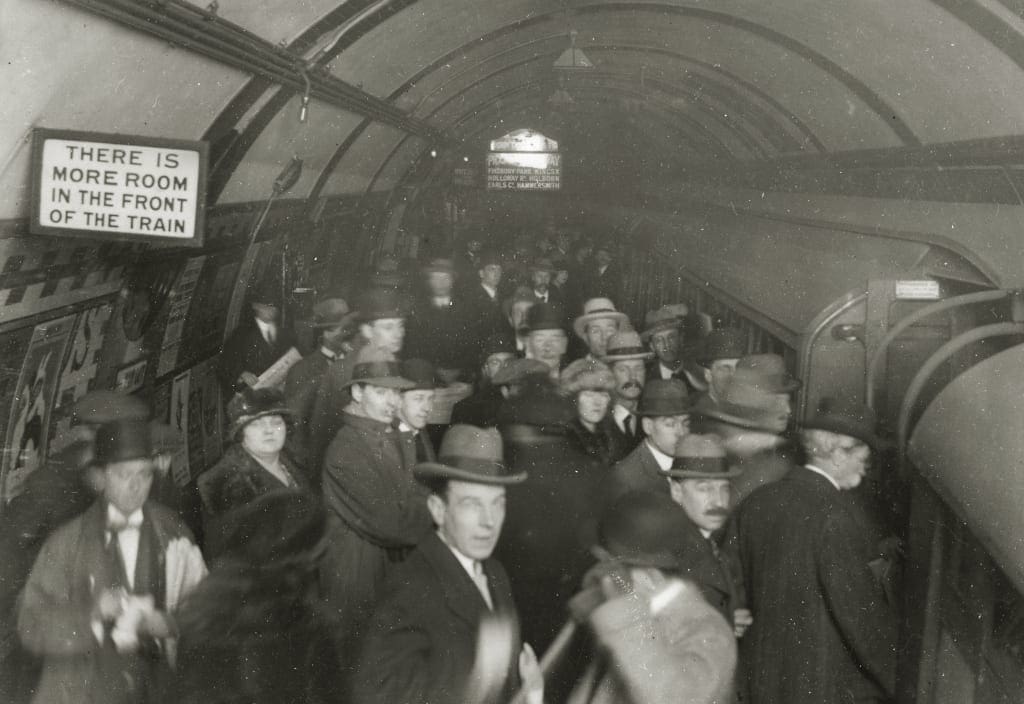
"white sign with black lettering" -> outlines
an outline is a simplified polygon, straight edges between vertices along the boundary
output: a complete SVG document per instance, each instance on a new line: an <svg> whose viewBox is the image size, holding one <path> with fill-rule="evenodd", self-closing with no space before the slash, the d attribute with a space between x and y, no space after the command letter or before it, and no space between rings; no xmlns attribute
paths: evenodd
<svg viewBox="0 0 1024 704"><path fill-rule="evenodd" d="M172 241L181 244L201 244L202 209L204 202L207 147L205 143L57 131L36 130L33 166L35 188L32 217L32 231L42 234L86 234L95 237L105 233L117 238Z"/></svg>

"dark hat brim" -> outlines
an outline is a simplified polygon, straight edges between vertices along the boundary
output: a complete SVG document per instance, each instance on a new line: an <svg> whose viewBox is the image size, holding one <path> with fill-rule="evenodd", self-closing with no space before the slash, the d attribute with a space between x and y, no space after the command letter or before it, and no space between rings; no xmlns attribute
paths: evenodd
<svg viewBox="0 0 1024 704"><path fill-rule="evenodd" d="M619 351L615 354L608 354L600 359L607 364L610 364L619 361L624 361L640 359L641 360L649 360L655 357L654 353L649 351L638 350Z"/></svg>
<svg viewBox="0 0 1024 704"><path fill-rule="evenodd" d="M489 485L511 485L521 483L527 479L527 472L505 473L507 469L503 463L473 458L442 458L438 461L417 463L413 468L413 476L418 480L429 479L449 479Z"/></svg>
<svg viewBox="0 0 1024 704"><path fill-rule="evenodd" d="M777 435L781 432L766 422L759 419L751 418L741 415L742 411L735 411L731 408L731 404L720 404L714 407L695 407L693 413L702 417L714 419L740 428L759 431Z"/></svg>
<svg viewBox="0 0 1024 704"><path fill-rule="evenodd" d="M388 377L353 378L346 381L341 388L346 388L356 384L364 384L402 391L410 390L416 386L414 381L401 377L386 376Z"/></svg>
<svg viewBox="0 0 1024 704"><path fill-rule="evenodd" d="M891 442L877 435L870 427L842 418L825 416L811 419L801 425L804 430L813 429L822 430L854 438L864 442L875 450L884 450L893 446Z"/></svg>
<svg viewBox="0 0 1024 704"><path fill-rule="evenodd" d="M310 326L314 329L324 329L336 327L348 327L353 325L359 318L359 312L352 311L338 319L318 321L314 319Z"/></svg>
<svg viewBox="0 0 1024 704"><path fill-rule="evenodd" d="M706 471L679 469L659 470L659 472L665 476L677 479L730 479L735 478L743 474L743 470L738 468L733 467L723 471Z"/></svg>

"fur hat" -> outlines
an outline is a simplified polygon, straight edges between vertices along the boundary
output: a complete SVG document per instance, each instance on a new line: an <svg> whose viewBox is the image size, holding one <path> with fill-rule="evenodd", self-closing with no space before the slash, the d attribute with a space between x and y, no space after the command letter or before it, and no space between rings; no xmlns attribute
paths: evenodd
<svg viewBox="0 0 1024 704"><path fill-rule="evenodd" d="M268 415L279 415L286 419L290 419L292 414L281 391L270 388L264 388L256 389L247 387L238 392L228 403L227 412L230 426L228 436L234 438L249 423L260 417Z"/></svg>
<svg viewBox="0 0 1024 704"><path fill-rule="evenodd" d="M584 357L571 363L561 372L559 383L561 393L568 397L574 397L583 390L588 390L612 392L615 387L615 381L611 371L607 365L595 359Z"/></svg>

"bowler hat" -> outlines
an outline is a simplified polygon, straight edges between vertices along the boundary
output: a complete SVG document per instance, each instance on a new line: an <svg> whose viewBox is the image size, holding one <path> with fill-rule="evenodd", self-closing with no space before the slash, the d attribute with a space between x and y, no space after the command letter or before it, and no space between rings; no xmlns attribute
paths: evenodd
<svg viewBox="0 0 1024 704"><path fill-rule="evenodd" d="M268 276L258 281L251 289L250 302L254 304L260 304L277 307L281 307L282 303L282 296L280 283L272 277Z"/></svg>
<svg viewBox="0 0 1024 704"><path fill-rule="evenodd" d="M886 448L890 444L876 434L877 420L876 414L870 407L849 400L830 397L824 397L819 402L815 415L803 423L803 429L819 429L847 436L861 440L876 450Z"/></svg>
<svg viewBox="0 0 1024 704"><path fill-rule="evenodd" d="M671 468L662 472L668 476L679 479L729 479L740 475L743 470L730 467L726 460L726 454L720 437L713 434L688 434L678 442L673 453L673 462Z"/></svg>
<svg viewBox="0 0 1024 704"><path fill-rule="evenodd" d="M401 376L410 381L413 385L405 389L405 391L420 390L434 390L440 385L436 377L434 365L425 359L417 358L401 361Z"/></svg>
<svg viewBox="0 0 1024 704"><path fill-rule="evenodd" d="M553 273L556 271L552 262L549 258L542 257L533 261L529 267L529 271L545 271Z"/></svg>
<svg viewBox="0 0 1024 704"><path fill-rule="evenodd" d="M290 489L275 489L256 498L226 516L221 560L226 561L240 561L263 569L292 566L296 563L313 559L326 530L326 513L320 501L310 494Z"/></svg>
<svg viewBox="0 0 1024 704"><path fill-rule="evenodd" d="M688 313L688 307L682 303L665 305L656 310L650 311L645 315L645 328L641 334L641 339L647 342L653 334L661 331L681 328Z"/></svg>
<svg viewBox="0 0 1024 704"><path fill-rule="evenodd" d="M573 397L581 391L588 390L612 392L615 387L614 377L606 364L595 359L584 357L569 364L560 374L559 385L561 393L569 397Z"/></svg>
<svg viewBox="0 0 1024 704"><path fill-rule="evenodd" d="M692 408L686 384L678 378L654 379L647 382L644 386L636 411L636 416L647 417L674 416L688 414Z"/></svg>
<svg viewBox="0 0 1024 704"><path fill-rule="evenodd" d="M357 313L350 310L346 302L341 298L325 298L314 305L312 327L321 329L346 326L356 319Z"/></svg>
<svg viewBox="0 0 1024 704"><path fill-rule="evenodd" d="M540 360L518 358L512 360L496 372L491 381L495 385L505 385L517 383L526 377L533 374L548 376L551 372L551 368Z"/></svg>
<svg viewBox="0 0 1024 704"><path fill-rule="evenodd" d="M246 387L237 393L228 403L227 410L230 426L228 437L234 437L243 428L257 418L268 415L279 415L285 418L291 418L292 413L286 402L282 392L271 388L254 388Z"/></svg>
<svg viewBox="0 0 1024 704"><path fill-rule="evenodd" d="M610 336L607 342L606 354L602 361L608 364L618 361L622 361L638 359L643 360L651 359L655 355L642 345L639 334L632 330L621 330Z"/></svg>
<svg viewBox="0 0 1024 704"><path fill-rule="evenodd" d="M685 537L693 529L685 511L666 494L644 491L629 491L613 501L601 514L597 528L599 544L612 558L627 565L672 570L680 570L686 556Z"/></svg>
<svg viewBox="0 0 1024 704"><path fill-rule="evenodd" d="M351 377L343 386L350 386L357 383L370 385L402 391L412 388L415 383L403 377L401 365L392 355L378 351L368 346L360 349L357 354Z"/></svg>
<svg viewBox="0 0 1024 704"><path fill-rule="evenodd" d="M514 338L510 332L496 332L487 337L484 341L481 347L482 362L486 362L491 355L502 353L515 354L515 342Z"/></svg>
<svg viewBox="0 0 1024 704"><path fill-rule="evenodd" d="M537 303L537 299L530 288L525 286L518 286L511 296L505 298L502 302L502 310L506 318L510 317L513 306L517 303L528 303L532 306Z"/></svg>
<svg viewBox="0 0 1024 704"><path fill-rule="evenodd" d="M697 361L701 366L708 367L713 361L721 359L739 359L747 353L747 338L743 331L733 328L721 328L711 331L704 339L700 347Z"/></svg>
<svg viewBox="0 0 1024 704"><path fill-rule="evenodd" d="M150 406L138 397L111 390L95 390L87 393L72 406L72 416L74 423L96 425L107 423L117 420L131 420L144 421L149 419L151 415Z"/></svg>
<svg viewBox="0 0 1024 704"><path fill-rule="evenodd" d="M152 445L151 430L147 422L140 420L125 420L121 419L102 424L97 430L94 442L94 463L100 465L142 459L152 458L154 453Z"/></svg>
<svg viewBox="0 0 1024 704"><path fill-rule="evenodd" d="M420 480L441 478L493 485L505 485L519 483L527 478L526 472L514 472L504 463L503 442L500 433L494 428L482 428L470 425L456 424L447 431L442 441L436 462L424 462L416 464L413 469L414 476Z"/></svg>
<svg viewBox="0 0 1024 704"><path fill-rule="evenodd" d="M787 394L799 387L801 383L787 374L781 356L768 354L746 356L739 361L718 402L699 409L701 415L723 421L734 426L776 433L782 432L788 423L790 409L779 400L780 394Z"/></svg>
<svg viewBox="0 0 1024 704"><path fill-rule="evenodd" d="M531 307L526 316L526 328L530 333L543 330L560 330L564 332L564 324L560 310L556 307L550 304L544 303L538 303Z"/></svg>
<svg viewBox="0 0 1024 704"><path fill-rule="evenodd" d="M454 263L451 259L442 258L438 258L432 260L421 268L422 273L426 274L433 273L445 273L454 277L457 273Z"/></svg>
<svg viewBox="0 0 1024 704"><path fill-rule="evenodd" d="M359 320L364 323L387 318L404 318L406 314L406 306L402 298L396 291L385 288L375 287L362 292L357 299L356 306Z"/></svg>
<svg viewBox="0 0 1024 704"><path fill-rule="evenodd" d="M615 321L617 326L621 326L624 321L628 323L628 316L616 310L613 302L607 298L598 297L587 300L583 306L583 314L575 319L573 323L573 329L577 336L585 340L586 325L597 319L610 319Z"/></svg>

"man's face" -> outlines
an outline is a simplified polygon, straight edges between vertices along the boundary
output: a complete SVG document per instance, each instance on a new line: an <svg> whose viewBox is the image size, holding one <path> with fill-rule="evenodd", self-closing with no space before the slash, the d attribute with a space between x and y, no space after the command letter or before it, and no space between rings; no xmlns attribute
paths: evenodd
<svg viewBox="0 0 1024 704"><path fill-rule="evenodd" d="M435 390L415 389L401 393L401 399L399 409L399 418L414 429L421 430L427 425L427 418L432 410Z"/></svg>
<svg viewBox="0 0 1024 704"><path fill-rule="evenodd" d="M335 327L326 328L321 331L321 338L322 344L333 352L340 353L344 351L345 332L346 328L340 325Z"/></svg>
<svg viewBox="0 0 1024 704"><path fill-rule="evenodd" d="M526 343L531 356L553 367L557 367L566 351L567 347L567 336L563 330L539 330L530 333Z"/></svg>
<svg viewBox="0 0 1024 704"><path fill-rule="evenodd" d="M104 470L104 483L103 494L106 500L127 517L143 506L148 496L153 479L154 467L152 460L148 458L108 463Z"/></svg>
<svg viewBox="0 0 1024 704"><path fill-rule="evenodd" d="M382 318L363 325L362 332L372 346L388 353L397 354L401 351L405 333L404 318Z"/></svg>
<svg viewBox="0 0 1024 704"><path fill-rule="evenodd" d="M488 264L479 270L480 279L483 284L496 289L500 284L503 271L501 266L497 264Z"/></svg>
<svg viewBox="0 0 1024 704"><path fill-rule="evenodd" d="M728 519L731 499L731 485L728 479L693 479L673 480L670 485L672 499L683 508L688 517L701 530L712 532L723 527Z"/></svg>
<svg viewBox="0 0 1024 704"><path fill-rule="evenodd" d="M475 560L485 560L491 555L499 538L505 515L505 487L450 480L444 498L433 493L428 499L428 508L445 541L464 555Z"/></svg>
<svg viewBox="0 0 1024 704"><path fill-rule="evenodd" d="M689 433L689 415L682 414L674 416L664 416L646 417L642 419L642 426L647 437L651 444L664 454L672 456L679 441Z"/></svg>
<svg viewBox="0 0 1024 704"><path fill-rule="evenodd" d="M713 399L720 400L723 396L724 390L735 369L738 362L738 358L732 358L730 359L719 359L713 360L709 366L705 370L705 379L709 386L709 390Z"/></svg>
<svg viewBox="0 0 1024 704"><path fill-rule="evenodd" d="M605 249L598 249L595 253L594 258L599 267L604 267L611 263L612 257L609 251Z"/></svg>
<svg viewBox="0 0 1024 704"><path fill-rule="evenodd" d="M611 335L618 331L618 323L614 319L606 318L601 318L588 323L585 329L585 333L587 345L591 353L594 357L601 358L606 354L607 348L607 342Z"/></svg>
<svg viewBox="0 0 1024 704"><path fill-rule="evenodd" d="M586 389L579 392L577 396L577 410L579 418L585 423L596 424L600 422L606 415L610 405L611 397L610 392L590 389Z"/></svg>
<svg viewBox="0 0 1024 704"><path fill-rule="evenodd" d="M866 473L870 457L870 448L863 442L855 438L839 434L838 446L832 452L831 457L834 467L833 476L841 489L853 489L859 485Z"/></svg>
<svg viewBox="0 0 1024 704"><path fill-rule="evenodd" d="M250 422L243 427L241 440L243 447L255 455L260 456L275 455L280 452L284 445L287 431L286 422L282 416L274 414L259 417Z"/></svg>
<svg viewBox="0 0 1024 704"><path fill-rule="evenodd" d="M263 322L269 323L273 323L277 321L279 310L278 306L262 303L252 303L252 309L256 318Z"/></svg>
<svg viewBox="0 0 1024 704"><path fill-rule="evenodd" d="M544 270L534 269L531 274L531 278L534 289L542 294L548 290L551 280L551 272Z"/></svg>
<svg viewBox="0 0 1024 704"><path fill-rule="evenodd" d="M787 393L770 394L770 400L772 412L772 416L768 425L770 429L780 433L786 430L792 414L791 396Z"/></svg>
<svg viewBox="0 0 1024 704"><path fill-rule="evenodd" d="M632 401L639 399L645 382L645 366L643 360L625 360L614 362L610 367L616 382L615 395L617 399Z"/></svg>
<svg viewBox="0 0 1024 704"><path fill-rule="evenodd" d="M452 290L454 279L451 273L439 271L432 271L427 274L427 285L432 296L438 297L449 296Z"/></svg>
<svg viewBox="0 0 1024 704"><path fill-rule="evenodd" d="M535 303L531 301L518 301L511 306L511 322L515 330L518 331L524 326L528 312Z"/></svg>
<svg viewBox="0 0 1024 704"><path fill-rule="evenodd" d="M650 339L650 347L662 364L672 369L679 361L680 355L680 331L676 328L655 332Z"/></svg>
<svg viewBox="0 0 1024 704"><path fill-rule="evenodd" d="M471 239L466 243L467 251L474 254L478 252L483 248L483 244L481 240L475 239Z"/></svg>
<svg viewBox="0 0 1024 704"><path fill-rule="evenodd" d="M514 354L505 352L499 352L489 355L484 365L483 370L484 376L489 380L503 367L514 358Z"/></svg>
<svg viewBox="0 0 1024 704"><path fill-rule="evenodd" d="M395 418L400 402L400 395L397 390L368 384L355 384L352 388L353 399L362 409L367 418L388 424Z"/></svg>

